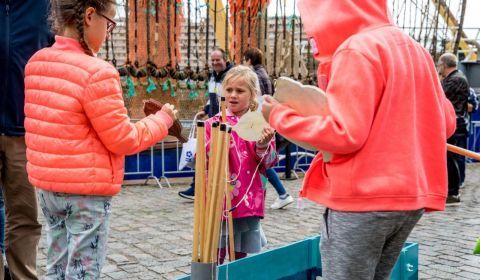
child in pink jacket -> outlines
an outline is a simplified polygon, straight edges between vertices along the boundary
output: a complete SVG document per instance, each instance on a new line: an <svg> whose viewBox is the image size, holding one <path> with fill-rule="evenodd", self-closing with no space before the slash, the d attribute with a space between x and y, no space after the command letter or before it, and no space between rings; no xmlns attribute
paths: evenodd
<svg viewBox="0 0 480 280"><path fill-rule="evenodd" d="M229 169L232 189L231 200L234 230L235 259L245 258L248 253L258 253L266 243L266 239L259 220L264 217L265 199L265 170L273 166L276 161L274 130L266 127L263 132L262 137L258 142L251 142L241 139L233 130L229 147ZM257 75L247 66L236 66L228 72L222 84L227 105L227 121L229 125L234 126L244 114L251 110L255 111L259 105L256 99L260 92ZM211 123L221 121L221 113L206 121L206 132L207 154L210 148ZM226 253L225 238L227 233L224 227L219 258L219 263L223 263Z"/></svg>
<svg viewBox="0 0 480 280"><path fill-rule="evenodd" d="M177 114L173 107L167 104L158 112L145 118L134 124L130 122L123 100L119 74L113 66L95 56L105 39L115 26L116 5L114 1L104 0L57 0L52 2L53 15L59 27L61 36L56 36L54 46L39 51L29 61L25 70L25 121L27 153L27 169L30 182L37 188L39 202L47 223L47 249L46 279L99 279L105 258L112 197L120 191L124 173L124 155L137 153L151 146L166 136Z"/></svg>
<svg viewBox="0 0 480 280"><path fill-rule="evenodd" d="M452 106L443 93L431 56L425 49L392 23L386 0L351 1L325 0L301 0L298 5L304 27L319 65L318 70L319 87L325 90L328 103L327 114L305 115L277 102L267 96L263 105L263 111L271 126L285 137L310 144L333 155L330 161L325 161L321 153L317 155L306 175L303 188L300 195L325 206L321 239L322 279L387 279L407 237L424 212L444 210L447 190L446 153L446 138L455 131L455 114Z"/></svg>

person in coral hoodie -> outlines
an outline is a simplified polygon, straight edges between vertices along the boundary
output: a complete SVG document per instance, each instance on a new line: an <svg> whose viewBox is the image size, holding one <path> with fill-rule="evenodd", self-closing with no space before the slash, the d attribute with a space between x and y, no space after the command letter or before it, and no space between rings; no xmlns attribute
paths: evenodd
<svg viewBox="0 0 480 280"><path fill-rule="evenodd" d="M301 0L298 5L307 35L314 50L314 58L319 61L318 74L319 87L325 90L328 102L328 113L306 116L266 96L263 105L263 112L272 127L287 138L310 144L320 150L329 152L334 156L326 163L321 152L316 156L304 180L304 185L300 195L325 206L320 250L322 258L323 279L387 279L406 239L424 212L444 210L447 192L446 151L446 140L455 130L455 113L451 104L446 98L437 75L434 63L428 51L393 24L389 14L386 0L353 0L349 1L327 0Z"/></svg>
<svg viewBox="0 0 480 280"><path fill-rule="evenodd" d="M176 118L176 111L172 105L165 104L161 110L135 123L131 123L124 105L119 74L113 66L95 56L105 39L115 26L116 3L110 0L57 0L52 2L53 16L58 26L54 46L38 51L29 61L25 70L25 120L27 155L27 170L30 182L37 188L39 202L47 223L47 246L46 279L98 279L105 259L112 196L120 191L124 173L124 155L137 153L156 143L168 134L168 129Z"/></svg>

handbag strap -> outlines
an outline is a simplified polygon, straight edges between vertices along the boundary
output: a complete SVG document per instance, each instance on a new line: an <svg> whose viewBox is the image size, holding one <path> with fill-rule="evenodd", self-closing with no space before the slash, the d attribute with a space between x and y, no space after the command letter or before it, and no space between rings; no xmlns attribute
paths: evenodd
<svg viewBox="0 0 480 280"><path fill-rule="evenodd" d="M189 139L195 138L196 136L196 130L197 124L196 124L198 117L200 114L200 112L198 113L194 116L189 134Z"/></svg>

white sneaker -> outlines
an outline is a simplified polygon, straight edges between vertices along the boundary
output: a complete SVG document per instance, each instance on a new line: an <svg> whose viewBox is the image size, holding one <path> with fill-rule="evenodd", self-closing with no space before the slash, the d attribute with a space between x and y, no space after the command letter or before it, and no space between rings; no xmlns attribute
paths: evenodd
<svg viewBox="0 0 480 280"><path fill-rule="evenodd" d="M293 196L287 195L287 197L283 199L282 200L279 196L271 206L272 209L281 209L294 202Z"/></svg>

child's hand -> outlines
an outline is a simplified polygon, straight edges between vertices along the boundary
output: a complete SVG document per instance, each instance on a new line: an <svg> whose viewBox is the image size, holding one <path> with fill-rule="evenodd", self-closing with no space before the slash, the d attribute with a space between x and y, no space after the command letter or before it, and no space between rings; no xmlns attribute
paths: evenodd
<svg viewBox="0 0 480 280"><path fill-rule="evenodd" d="M271 111L276 105L280 104L278 101L271 96L267 95L266 94L263 98L262 109L262 113L266 121L269 122L269 118Z"/></svg>
<svg viewBox="0 0 480 280"><path fill-rule="evenodd" d="M269 127L263 129L261 138L257 143L261 145L265 145L269 143L275 134L275 130L273 128Z"/></svg>
<svg viewBox="0 0 480 280"><path fill-rule="evenodd" d="M174 105L172 105L168 103L165 103L161 109L161 111L166 113L171 117L174 122L177 118L178 111L175 109Z"/></svg>

